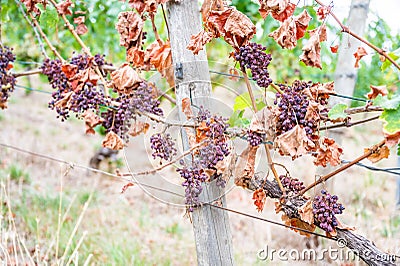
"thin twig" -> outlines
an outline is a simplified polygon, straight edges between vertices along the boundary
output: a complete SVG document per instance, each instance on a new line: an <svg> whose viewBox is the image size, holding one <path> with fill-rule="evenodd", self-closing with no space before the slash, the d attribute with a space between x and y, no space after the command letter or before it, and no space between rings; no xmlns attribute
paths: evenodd
<svg viewBox="0 0 400 266"><path fill-rule="evenodd" d="M153 31L155 35L155 37L160 46L162 45L162 42L158 33L156 25L154 19L154 15L153 13L149 13L151 14L149 15L151 20L152 26Z"/></svg>
<svg viewBox="0 0 400 266"><path fill-rule="evenodd" d="M327 8L328 12L331 14L334 19L339 25L341 27L342 31L352 36L360 41L364 43L373 49L379 54L383 56L393 64L396 68L400 70L400 65L394 60L382 49L374 45L368 41L357 34L350 30L348 26L345 26L331 10L319 0L315 0L317 3L323 7Z"/></svg>
<svg viewBox="0 0 400 266"><path fill-rule="evenodd" d="M271 169L276 180L279 186L283 193L285 191L283 186L280 180L277 172L274 166L273 161L271 156L270 151L268 144L264 144L264 146L266 153L268 165L270 169ZM242 66L241 65L241 69L246 85L247 89L249 93L253 109L255 113L257 112L257 108L256 103L254 96L249 79L248 78L245 68Z"/></svg>
<svg viewBox="0 0 400 266"><path fill-rule="evenodd" d="M20 11L25 19L32 28L35 34L37 40L39 44L40 49L42 53L45 58L49 58L46 51L42 40L35 25L32 24L32 21L30 21L23 7L22 6L20 1L16 0L15 1Z"/></svg>
<svg viewBox="0 0 400 266"><path fill-rule="evenodd" d="M12 73L12 75L16 78L24 76L28 76L32 75L41 74L42 72L42 70L40 69L33 69L35 70L23 71L25 72Z"/></svg>
<svg viewBox="0 0 400 266"><path fill-rule="evenodd" d="M350 127L361 124L365 123L379 119L380 115L376 116L375 116L368 118L364 119L354 122L344 122L339 124L335 124L320 128L320 131L333 129L345 127Z"/></svg>
<svg viewBox="0 0 400 266"><path fill-rule="evenodd" d="M364 159L375 153L385 144L385 140L384 140L370 148L367 152L355 159L349 163L331 172L324 176L322 176L317 180L302 190L300 194L302 195L309 190L317 185L326 181L341 172L345 170L359 162Z"/></svg>

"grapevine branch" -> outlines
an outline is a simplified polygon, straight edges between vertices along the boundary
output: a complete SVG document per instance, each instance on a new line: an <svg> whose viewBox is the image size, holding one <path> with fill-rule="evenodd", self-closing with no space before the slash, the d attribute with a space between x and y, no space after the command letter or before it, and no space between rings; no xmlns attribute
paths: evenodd
<svg viewBox="0 0 400 266"><path fill-rule="evenodd" d="M301 195L317 185L326 181L341 172L345 170L359 162L366 158L375 153L385 144L385 140L384 140L370 148L367 152L355 159L349 163L331 172L326 175L321 177L301 191Z"/></svg>
<svg viewBox="0 0 400 266"><path fill-rule="evenodd" d="M369 118L363 119L355 122L351 122L347 121L339 124L335 124L320 128L320 131L326 130L339 128L344 127L350 127L361 124L372 121L379 119L380 115L376 116L374 116Z"/></svg>
<svg viewBox="0 0 400 266"><path fill-rule="evenodd" d="M285 191L281 182L279 178L279 176L275 168L272 158L270 154L270 150L268 144L264 144L264 146L266 153L268 165L269 167L272 171L275 178L279 186L282 191ZM246 84L247 89L249 93L253 109L255 113L257 112L257 108L254 96L249 79L248 78L246 71L244 67L245 66L241 66L241 70Z"/></svg>
<svg viewBox="0 0 400 266"><path fill-rule="evenodd" d="M379 54L383 56L393 64L396 68L400 70L400 65L394 60L382 49L372 44L372 43L350 30L349 27L345 26L331 10L331 8L330 8L325 5L319 0L315 0L319 5L327 9L334 19L339 25L341 27L342 31L348 34L362 42L369 46Z"/></svg>

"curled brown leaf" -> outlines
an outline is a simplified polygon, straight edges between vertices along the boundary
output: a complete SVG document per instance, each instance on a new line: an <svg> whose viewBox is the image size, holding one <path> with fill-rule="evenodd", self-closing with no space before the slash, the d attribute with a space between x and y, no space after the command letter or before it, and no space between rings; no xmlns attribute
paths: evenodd
<svg viewBox="0 0 400 266"><path fill-rule="evenodd" d="M107 133L103 141L102 142L102 146L113 150L119 150L123 149L123 142L121 138L116 134L113 132L111 131Z"/></svg>
<svg viewBox="0 0 400 266"><path fill-rule="evenodd" d="M110 74L111 78L111 87L115 89L117 91L124 94L130 94L133 90L137 88L142 80L141 79L138 74L128 63L124 63L124 64Z"/></svg>
<svg viewBox="0 0 400 266"><path fill-rule="evenodd" d="M297 125L294 128L277 137L275 141L276 146L282 156L286 155L290 155L293 159L305 154L309 151L315 148L315 144L309 139L304 129Z"/></svg>
<svg viewBox="0 0 400 266"><path fill-rule="evenodd" d="M321 47L320 42L325 41L326 41L327 37L326 32L326 27L324 23L323 25L311 31L309 31L310 35L310 38L306 44L302 49L304 53L300 56L300 60L304 62L307 66L317 67L321 69L322 69L321 58Z"/></svg>
<svg viewBox="0 0 400 266"><path fill-rule="evenodd" d="M73 6L73 4L71 0L65 0L67 1L62 1L56 5L57 10L59 14L64 15L72 15L72 11L68 8L71 6Z"/></svg>
<svg viewBox="0 0 400 266"><path fill-rule="evenodd" d="M146 133L150 126L149 124L138 120L134 120L134 121L130 127L128 134L133 137L134 137L142 133Z"/></svg>
<svg viewBox="0 0 400 266"><path fill-rule="evenodd" d="M95 134L94 127L100 124L105 120L103 119L91 111L87 110L86 110L83 114L82 116L85 122L86 128L86 134Z"/></svg>
<svg viewBox="0 0 400 266"><path fill-rule="evenodd" d="M250 180L254 177L255 169L255 162L258 146L254 146L248 145L245 150L241 153L236 164L235 174L234 172L235 181L234 181L237 186L241 186L245 188L247 188L249 185Z"/></svg>
<svg viewBox="0 0 400 266"><path fill-rule="evenodd" d="M388 94L388 89L387 91L386 85L378 86L370 85L370 87L371 91L367 94L367 97L370 99L374 99L379 95L380 95L384 96Z"/></svg>
<svg viewBox="0 0 400 266"><path fill-rule="evenodd" d="M343 149L339 147L335 141L333 139L324 137L322 139L322 143L318 148L316 156L315 154L316 159L314 160L314 164L318 166L321 166L326 167L328 162L331 166L336 166L340 164L341 162L340 156L343 154Z"/></svg>
<svg viewBox="0 0 400 266"><path fill-rule="evenodd" d="M356 61L354 67L357 68L359 67L359 62L361 59L363 57L368 54L365 49L365 48L362 47L358 47L356 52L353 54L356 59Z"/></svg>
<svg viewBox="0 0 400 266"><path fill-rule="evenodd" d="M369 160L373 163L379 162L381 160L389 157L390 153L390 152L389 148L385 145L381 147L377 152L373 153L369 156L366 158ZM364 151L365 154L371 150L369 148L365 148Z"/></svg>
<svg viewBox="0 0 400 266"><path fill-rule="evenodd" d="M128 11L122 12L118 15L118 21L115 26L120 35L120 46L124 46L128 49L133 46L137 46L143 29L144 22L140 16L136 12L132 11Z"/></svg>
<svg viewBox="0 0 400 266"><path fill-rule="evenodd" d="M203 49L204 45L210 42L213 38L211 34L209 32L202 30L202 31L195 35L192 35L189 43L187 47L186 46L187 49L192 51L193 53L197 55L199 51Z"/></svg>
<svg viewBox="0 0 400 266"><path fill-rule="evenodd" d="M264 190L265 189L259 188L253 192L253 196L252 198L254 201L254 205L255 205L258 212L262 212L266 201L266 194Z"/></svg>

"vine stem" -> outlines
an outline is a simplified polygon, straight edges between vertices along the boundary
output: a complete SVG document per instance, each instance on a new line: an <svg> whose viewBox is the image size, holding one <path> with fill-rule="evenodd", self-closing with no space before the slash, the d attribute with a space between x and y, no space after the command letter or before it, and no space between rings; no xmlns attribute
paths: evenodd
<svg viewBox="0 0 400 266"><path fill-rule="evenodd" d="M57 57L63 62L65 61L61 55L59 53L56 48L52 45L50 41L47 37L45 33L43 31L35 17L29 12L28 13L33 23L44 40L56 57Z"/></svg>
<svg viewBox="0 0 400 266"><path fill-rule="evenodd" d="M274 89L279 93L282 95L284 94L280 88L278 87L280 86L275 85L277 84L272 83L270 84L273 88Z"/></svg>
<svg viewBox="0 0 400 266"><path fill-rule="evenodd" d="M91 57L92 57L90 50L84 43L80 37L75 30L74 26L72 25L66 17L65 14L61 14L57 8L57 3L53 0L49 0L52 4L56 10L58 15L62 18L65 23L66 28L68 29L82 48L85 54L86 54ZM99 74L100 79L106 88L107 88L107 84L100 70L99 66L95 65L95 71L98 76ZM105 88L104 92L107 97L108 95L108 90L106 89Z"/></svg>
<svg viewBox="0 0 400 266"><path fill-rule="evenodd" d="M152 26L153 31L155 35L155 37L160 46L162 45L162 41L161 40L158 32L157 29L154 19L154 15L153 13L149 13L151 14L149 15L151 20Z"/></svg>
<svg viewBox="0 0 400 266"><path fill-rule="evenodd" d="M276 180L282 192L284 192L285 191L281 182L279 178L278 174L276 170L270 153L270 149L268 146L268 144L264 144L264 146L266 153L268 165L270 169L271 169ZM241 65L241 70L246 84L247 90L248 90L252 105L253 108L255 113L257 112L257 108L254 96L249 79L246 72L245 68L242 66Z"/></svg>
<svg viewBox="0 0 400 266"><path fill-rule="evenodd" d="M356 121L357 122L344 122L339 124L335 124L323 127L322 127L319 129L320 131L334 129L344 127L350 127L361 124L369 122L374 120L379 119L380 115L376 116L375 116L368 118Z"/></svg>
<svg viewBox="0 0 400 266"><path fill-rule="evenodd" d="M315 0L319 5L327 9L329 13L339 25L341 27L342 31L348 34L362 42L369 46L379 54L383 56L393 64L396 68L400 70L400 65L393 60L384 50L372 44L372 43L350 30L349 27L345 26L331 10L331 9L324 4L319 0Z"/></svg>
<svg viewBox="0 0 400 266"><path fill-rule="evenodd" d="M355 159L349 163L331 172L326 175L321 177L317 180L308 186L300 192L300 195L302 195L309 190L314 187L326 181L341 172L345 170L359 162L366 158L375 153L385 144L385 140L382 140L382 141L370 148L367 152Z"/></svg>

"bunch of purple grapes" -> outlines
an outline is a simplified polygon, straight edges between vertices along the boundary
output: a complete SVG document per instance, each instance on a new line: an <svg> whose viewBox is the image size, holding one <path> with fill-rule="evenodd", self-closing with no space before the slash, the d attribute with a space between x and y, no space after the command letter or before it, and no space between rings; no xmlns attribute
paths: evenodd
<svg viewBox="0 0 400 266"><path fill-rule="evenodd" d="M254 131L248 130L247 133L247 139L248 143L252 146L258 146L263 142L265 138L265 134L259 133Z"/></svg>
<svg viewBox="0 0 400 266"><path fill-rule="evenodd" d="M188 207L188 209L191 213L193 211L193 207L197 206L200 202L199 201L199 196L202 191L202 185L207 178L206 174L198 168L194 167L185 167L181 168L178 168L177 171L184 180L181 186L185 187L185 199L186 197L185 203Z"/></svg>
<svg viewBox="0 0 400 266"><path fill-rule="evenodd" d="M343 210L345 209L342 204L338 203L338 196L329 194L326 190L321 190L322 195L318 195L314 197L313 204L313 212L315 220L318 221L320 227L327 232L332 232L338 224L337 219L335 216L337 214L342 214Z"/></svg>
<svg viewBox="0 0 400 266"><path fill-rule="evenodd" d="M8 99L10 94L14 89L16 82L14 75L10 74L9 71L10 65L15 61L16 57L13 53L13 49L9 47L5 46L0 46L0 86L1 90L0 95L0 103L6 103Z"/></svg>
<svg viewBox="0 0 400 266"><path fill-rule="evenodd" d="M154 97L154 96L156 89L152 83L150 83L143 81L136 90L134 90L130 96L131 100L131 104L134 109L139 111L142 112L146 112L162 116L163 114L163 110L159 107L160 103L161 102Z"/></svg>
<svg viewBox="0 0 400 266"><path fill-rule="evenodd" d="M106 132L112 131L118 135L122 138L127 142L128 140L128 135L126 134L129 130L132 122L133 115L133 108L131 104L131 99L126 96L120 96L114 100L119 104L114 107L108 107L106 111L101 113L101 116L104 120L102 124L106 130Z"/></svg>
<svg viewBox="0 0 400 266"><path fill-rule="evenodd" d="M177 149L175 148L175 144L170 134L169 133L163 134L157 133L159 134L155 134L150 137L151 148L153 151L152 155L154 159L158 157L162 159L160 160L171 161L173 157L177 154Z"/></svg>
<svg viewBox="0 0 400 266"><path fill-rule="evenodd" d="M79 71L84 70L90 67L91 66L90 64L92 60L94 61L97 66L109 65L107 64L105 60L105 56L104 55L96 54L93 58L93 59L86 54L76 54L74 53L70 60L70 64L75 65L77 66Z"/></svg>
<svg viewBox="0 0 400 266"><path fill-rule="evenodd" d="M297 125L301 125L304 129L309 137L315 132L319 121L310 120L305 118L310 101L305 93L305 89L310 88L311 82L296 81L291 86L279 85L284 94L276 93L276 99L274 103L278 106L280 113L277 119L277 134L279 135L288 131L295 127Z"/></svg>
<svg viewBox="0 0 400 266"><path fill-rule="evenodd" d="M71 101L70 106L71 104L70 110L76 113L76 117L77 116L82 113L83 113L87 110L94 110L94 111L98 110L99 106L108 104L107 98L104 95L103 91L95 90L93 84L86 82L82 90L72 95Z"/></svg>
<svg viewBox="0 0 400 266"><path fill-rule="evenodd" d="M235 52L235 57L236 61L240 62L241 67L247 68L251 70L253 80L261 87L266 88L273 82L269 75L268 67L272 59L271 54L266 54L265 52L267 48L259 44L255 43L250 43L246 45L239 48L239 52Z"/></svg>
<svg viewBox="0 0 400 266"><path fill-rule="evenodd" d="M289 190L295 193L298 193L304 189L305 187L303 183L303 182L296 178L293 178L287 175L280 175L279 178L284 188Z"/></svg>

